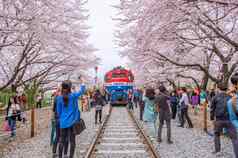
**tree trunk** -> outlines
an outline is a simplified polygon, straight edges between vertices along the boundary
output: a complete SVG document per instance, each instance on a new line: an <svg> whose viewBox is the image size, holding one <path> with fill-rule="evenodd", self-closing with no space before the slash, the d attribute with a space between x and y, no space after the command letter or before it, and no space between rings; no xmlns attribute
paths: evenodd
<svg viewBox="0 0 238 158"><path fill-rule="evenodd" d="M173 80L167 79L167 81L168 81L170 85L172 85L174 90L178 89L177 88L176 84Z"/></svg>
<svg viewBox="0 0 238 158"><path fill-rule="evenodd" d="M203 80L201 87L201 89L206 91L209 79L209 77L205 74L204 74L203 78L202 82Z"/></svg>

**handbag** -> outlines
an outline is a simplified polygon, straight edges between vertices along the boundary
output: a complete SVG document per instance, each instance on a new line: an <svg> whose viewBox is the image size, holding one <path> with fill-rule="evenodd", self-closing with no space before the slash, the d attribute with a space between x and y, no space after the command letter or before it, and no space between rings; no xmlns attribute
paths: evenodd
<svg viewBox="0 0 238 158"><path fill-rule="evenodd" d="M73 133L76 135L80 135L86 128L86 126L84 121L81 117L78 121L77 120L73 126ZM75 106L77 106L76 100L77 101L76 99L74 103L75 103ZM79 108L78 109L79 111Z"/></svg>
<svg viewBox="0 0 238 158"><path fill-rule="evenodd" d="M76 135L80 135L86 128L86 127L85 123L83 119L80 119L80 120L76 122L73 126L73 133Z"/></svg>
<svg viewBox="0 0 238 158"><path fill-rule="evenodd" d="M3 131L7 132L10 131L11 131L11 129L7 120L5 122L4 120L3 127Z"/></svg>

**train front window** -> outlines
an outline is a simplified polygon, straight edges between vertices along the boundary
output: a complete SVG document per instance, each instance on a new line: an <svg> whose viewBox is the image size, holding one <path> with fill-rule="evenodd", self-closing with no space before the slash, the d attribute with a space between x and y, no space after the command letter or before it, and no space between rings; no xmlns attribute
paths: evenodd
<svg viewBox="0 0 238 158"><path fill-rule="evenodd" d="M123 78L127 77L127 75L122 73L113 73L112 76L112 78Z"/></svg>

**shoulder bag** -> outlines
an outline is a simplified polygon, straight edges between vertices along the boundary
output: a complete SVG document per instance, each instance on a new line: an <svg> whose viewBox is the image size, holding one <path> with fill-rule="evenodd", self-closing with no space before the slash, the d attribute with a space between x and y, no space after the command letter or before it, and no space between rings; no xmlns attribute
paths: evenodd
<svg viewBox="0 0 238 158"><path fill-rule="evenodd" d="M76 135L80 135L86 128L86 126L84 121L81 117L78 121L77 120L73 126L73 133ZM76 105L78 109L78 107L76 103L75 101L75 107Z"/></svg>
<svg viewBox="0 0 238 158"><path fill-rule="evenodd" d="M73 127L73 133L76 135L80 135L86 128L86 127L85 123L83 119L81 119L75 123Z"/></svg>

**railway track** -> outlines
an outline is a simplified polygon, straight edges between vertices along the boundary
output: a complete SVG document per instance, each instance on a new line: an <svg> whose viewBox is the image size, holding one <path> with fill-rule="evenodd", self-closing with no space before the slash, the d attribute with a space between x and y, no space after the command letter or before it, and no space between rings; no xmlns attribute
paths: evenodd
<svg viewBox="0 0 238 158"><path fill-rule="evenodd" d="M131 112L130 112L125 108L116 107L111 109L108 115L102 124L98 132L85 157L86 158L117 158L121 157L126 158L130 157L133 158L159 158L158 154L150 141Z"/></svg>

